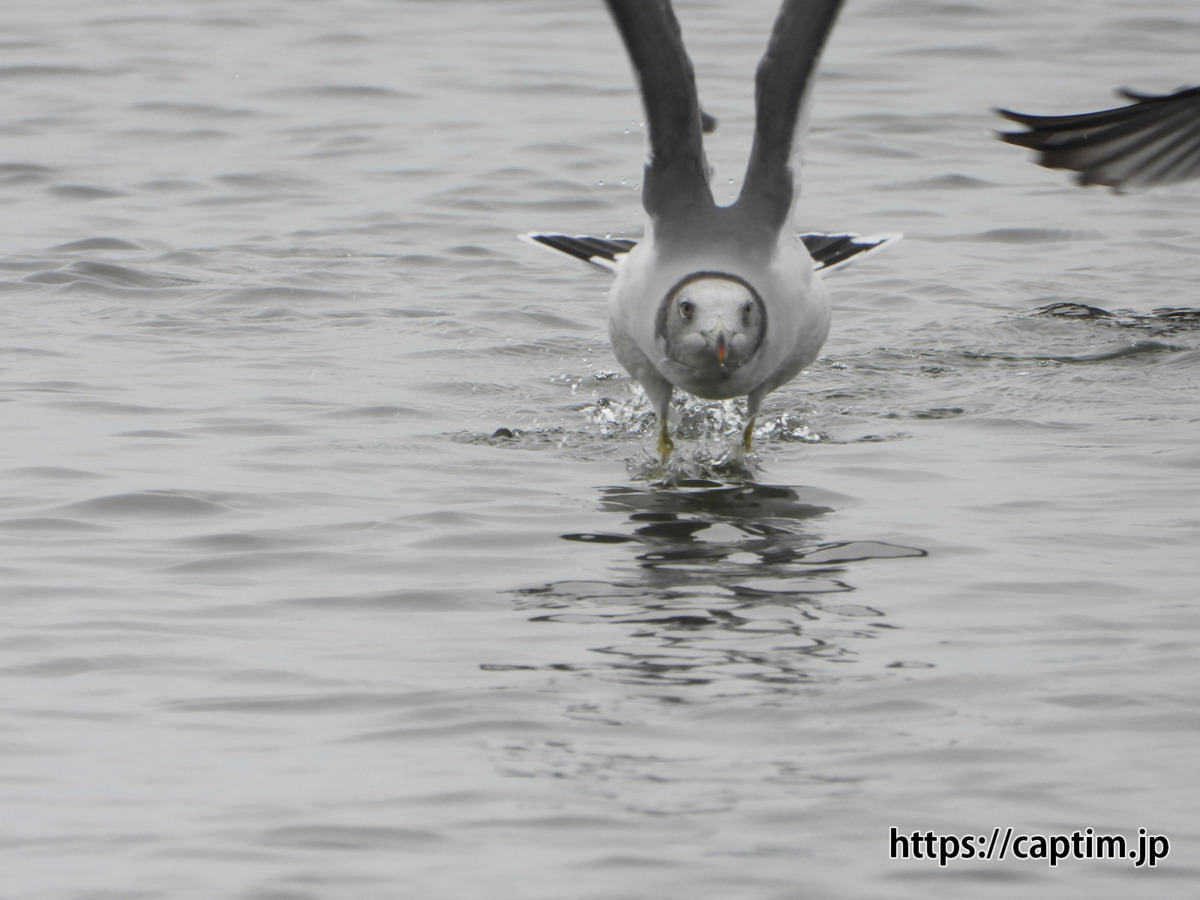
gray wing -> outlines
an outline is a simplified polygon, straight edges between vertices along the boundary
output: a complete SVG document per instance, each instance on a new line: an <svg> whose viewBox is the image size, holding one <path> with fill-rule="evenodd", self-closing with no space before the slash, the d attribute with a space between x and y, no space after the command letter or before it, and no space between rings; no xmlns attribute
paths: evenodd
<svg viewBox="0 0 1200 900"><path fill-rule="evenodd" d="M1076 170L1081 185L1102 184L1119 191L1177 182L1200 177L1200 86L1157 97L1123 90L1124 97L1137 101L1131 105L1097 112L1059 116L1033 116L1000 109L997 113L1030 129L1025 132L1008 132L997 135L1004 141L1038 151L1038 163L1044 167Z"/></svg>
<svg viewBox="0 0 1200 900"><path fill-rule="evenodd" d="M687 216L698 205L706 209L714 207L708 170L703 151L702 116L698 101L693 69L683 44L680 27L668 0L605 0L624 42L639 84L645 112L649 147L642 190L645 210L655 219Z"/></svg>
<svg viewBox="0 0 1200 900"><path fill-rule="evenodd" d="M842 0L784 0L774 25L766 52L759 65L756 76L756 128L743 188L737 205L747 207L750 214L777 230L783 227L789 216L794 189L791 159L805 95L815 72L820 53L836 19Z"/></svg>

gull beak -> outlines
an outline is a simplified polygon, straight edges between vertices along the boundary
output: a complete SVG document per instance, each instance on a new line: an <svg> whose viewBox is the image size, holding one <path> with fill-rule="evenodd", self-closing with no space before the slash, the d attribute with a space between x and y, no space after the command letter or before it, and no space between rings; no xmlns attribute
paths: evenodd
<svg viewBox="0 0 1200 900"><path fill-rule="evenodd" d="M708 333L708 337L711 342L715 352L718 364L722 368L726 365L728 358L728 352L729 334L722 320L718 319L715 325Z"/></svg>

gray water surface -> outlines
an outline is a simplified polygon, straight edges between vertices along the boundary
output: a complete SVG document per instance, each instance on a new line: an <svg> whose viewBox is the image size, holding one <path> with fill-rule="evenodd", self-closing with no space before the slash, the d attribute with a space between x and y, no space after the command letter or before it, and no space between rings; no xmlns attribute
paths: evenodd
<svg viewBox="0 0 1200 900"><path fill-rule="evenodd" d="M1200 489L1200 185L1125 196L1078 188L992 138L995 105L1044 114L1104 108L1117 85L1164 90L1199 79L1200 14L1192 0L1016 4L850 0L828 48L812 114L799 228L907 234L897 247L829 277L836 318L821 360L768 400L748 467L717 465L737 427L737 408L689 404L671 485L653 472L650 412L606 346L605 275L516 242L525 230L640 236L641 116L627 63L601 4L561 0L290 2L66 0L7 9L0 43L0 898L542 898L1193 897L1197 876L1197 565ZM709 142L719 198L735 196L752 124L752 76L776 3L678 2L705 106L723 126ZM889 828L900 832L1166 835L1171 854L1152 869L1124 860L890 860Z"/></svg>

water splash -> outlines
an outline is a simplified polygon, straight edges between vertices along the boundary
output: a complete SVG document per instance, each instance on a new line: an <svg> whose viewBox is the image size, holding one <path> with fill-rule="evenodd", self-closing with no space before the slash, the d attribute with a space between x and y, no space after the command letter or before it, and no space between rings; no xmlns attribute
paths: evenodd
<svg viewBox="0 0 1200 900"><path fill-rule="evenodd" d="M677 393L671 405L672 432L677 442L675 454L665 464L644 443L644 439L657 433L657 417L644 392L634 385L629 395L621 399L600 397L582 410L606 439L643 442L638 457L626 460L629 473L635 480L678 484L689 479L707 479L738 482L754 480L759 473L757 453L746 453L741 446L746 419L746 401L741 398L722 401L707 401ZM758 417L753 434L753 443L757 446L777 441L811 443L826 441L828 437L815 429L796 411L783 411L776 414Z"/></svg>

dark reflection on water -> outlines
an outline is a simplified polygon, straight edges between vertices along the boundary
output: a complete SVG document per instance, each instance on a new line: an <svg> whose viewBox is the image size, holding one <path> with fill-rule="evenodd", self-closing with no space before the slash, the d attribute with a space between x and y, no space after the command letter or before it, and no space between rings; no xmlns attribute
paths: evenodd
<svg viewBox="0 0 1200 900"><path fill-rule="evenodd" d="M562 581L517 592L523 607L540 611L532 621L548 623L596 623L622 627L604 632L604 640L616 641L597 648L597 666L554 666L576 670L605 669L623 679L656 684L709 684L731 678L770 683L791 683L830 678L827 662L854 662L854 642L878 636L887 626L882 610L852 603L851 565L870 560L925 556L924 550L873 541L823 542L817 524L840 498L813 488L689 481L669 487L620 486L602 489L601 506L624 519L621 527L611 531L562 535L570 543L628 544L632 558L605 581Z"/></svg>

